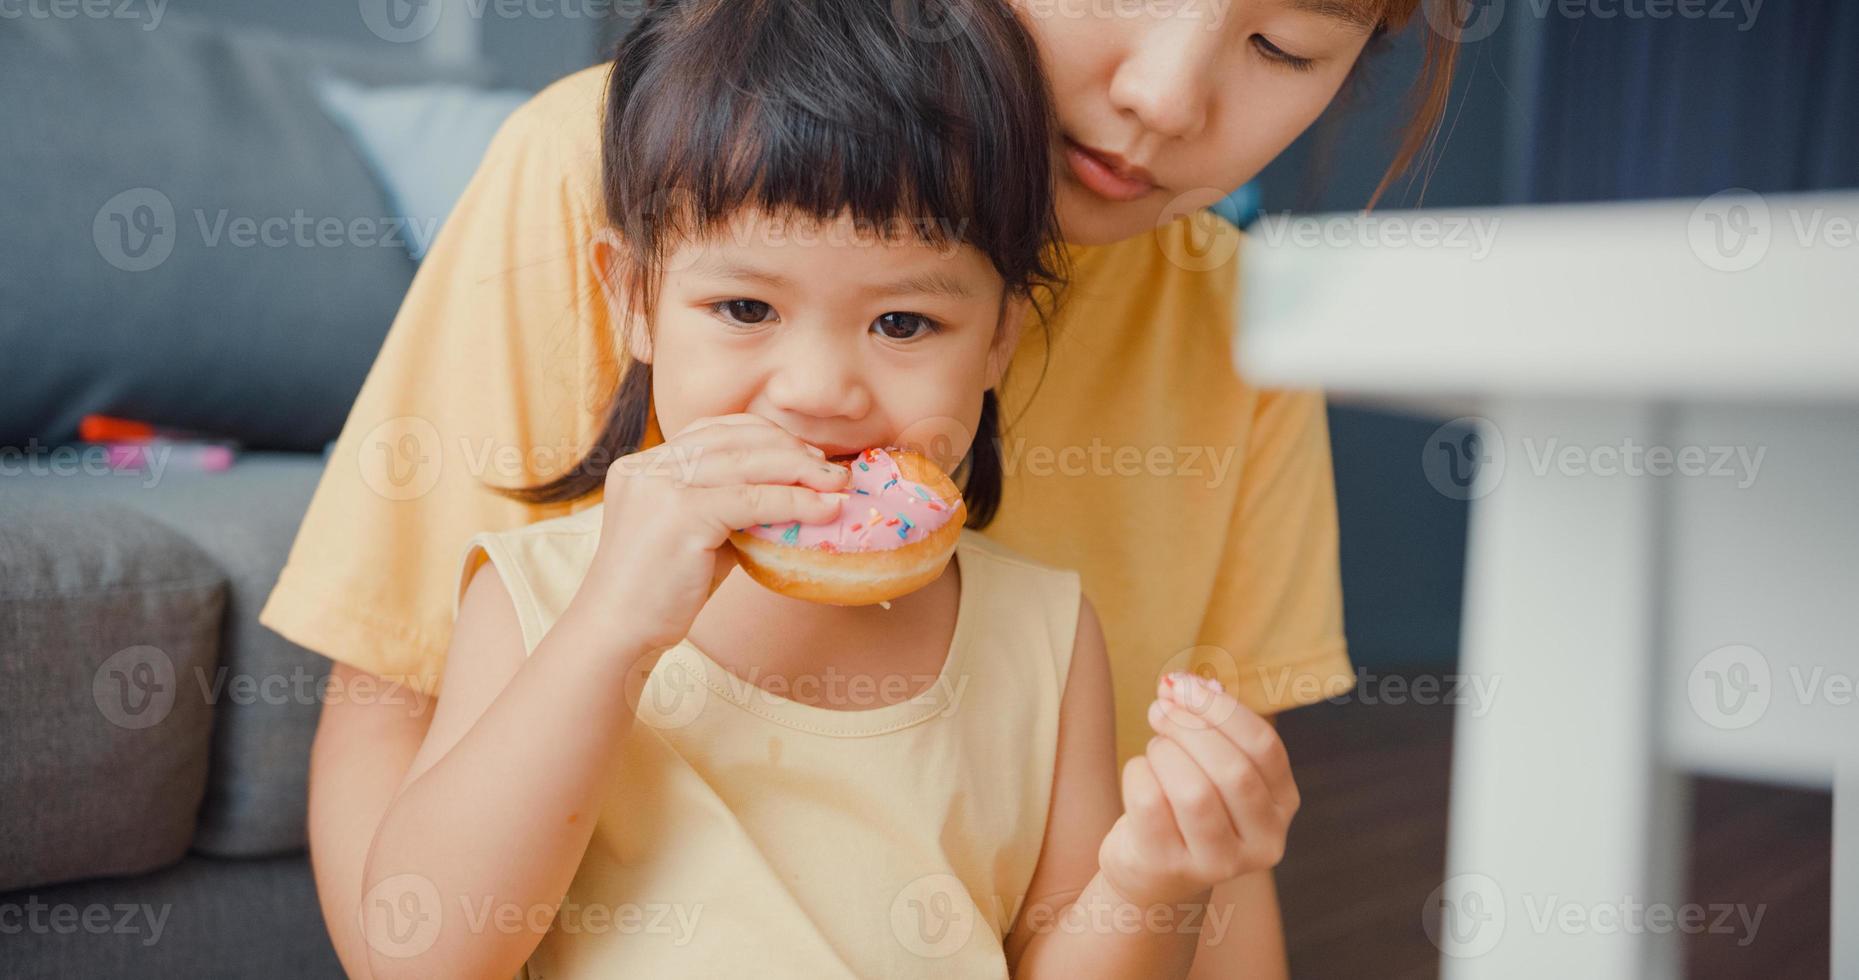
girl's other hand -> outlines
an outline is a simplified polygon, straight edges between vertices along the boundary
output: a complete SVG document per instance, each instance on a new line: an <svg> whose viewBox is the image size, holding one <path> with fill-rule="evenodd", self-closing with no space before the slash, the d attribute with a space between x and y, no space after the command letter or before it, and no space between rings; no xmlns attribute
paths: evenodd
<svg viewBox="0 0 1859 980"><path fill-rule="evenodd" d="M608 621L639 649L655 653L682 641L709 596L736 563L729 532L761 523L822 523L837 516L849 472L825 459L824 453L760 416L738 414L696 420L660 445L616 460L606 471L603 524L595 556L573 603Z"/></svg>
<svg viewBox="0 0 1859 980"><path fill-rule="evenodd" d="M1288 828L1301 802L1285 749L1273 726L1220 689L1217 683L1186 672L1164 676L1147 718L1157 733L1143 755L1131 759L1123 769L1122 788L1125 811L1107 834L1099 853L1100 868L1110 885L1128 901L1141 906L1201 901L1215 885L1275 866L1283 856Z"/></svg>

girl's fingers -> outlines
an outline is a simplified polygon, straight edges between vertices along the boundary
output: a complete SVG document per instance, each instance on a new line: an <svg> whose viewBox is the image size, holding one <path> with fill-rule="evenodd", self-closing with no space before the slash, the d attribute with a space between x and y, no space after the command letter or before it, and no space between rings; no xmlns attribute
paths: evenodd
<svg viewBox="0 0 1859 980"><path fill-rule="evenodd" d="M797 521L804 524L824 523L836 518L847 495L822 493L803 487L785 485L749 484L744 485L708 488L692 491L704 513L725 533L759 524L779 524Z"/></svg>
<svg viewBox="0 0 1859 980"><path fill-rule="evenodd" d="M1182 747L1171 739L1166 737L1153 740L1147 751L1147 757L1166 796L1189 853L1198 861L1218 865L1226 864L1237 854L1243 843L1238 828L1229 815L1227 803L1220 791Z"/></svg>
<svg viewBox="0 0 1859 980"><path fill-rule="evenodd" d="M1146 757L1141 755L1131 758L1122 770L1122 789L1125 813L1124 817L1129 820L1135 839L1155 843L1166 850L1185 851L1186 845L1178 829L1165 792Z"/></svg>
<svg viewBox="0 0 1859 980"><path fill-rule="evenodd" d="M1164 677L1157 692L1165 703L1173 703L1188 712L1189 717L1183 720L1183 728L1198 728L1219 733L1249 758L1272 799L1287 815L1296 813L1301 801L1284 744L1271 724L1228 694L1214 691L1198 679Z"/></svg>
<svg viewBox="0 0 1859 980"><path fill-rule="evenodd" d="M682 484L703 487L722 487L761 484L796 484L824 492L840 490L850 481L847 468L784 445L776 447L732 448L706 451L697 458L680 480Z"/></svg>
<svg viewBox="0 0 1859 980"><path fill-rule="evenodd" d="M825 458L825 451L814 447L764 417L748 413L737 413L729 415L700 418L688 424L666 440L666 445L685 443L721 446L725 444L743 444L743 440L754 440L760 444L791 444L821 459Z"/></svg>
<svg viewBox="0 0 1859 980"><path fill-rule="evenodd" d="M1234 829L1243 840L1267 839L1289 821L1291 814L1279 808L1252 760L1218 730L1183 724L1190 717L1186 710L1165 700L1152 701L1149 719L1158 732L1180 747L1218 792Z"/></svg>

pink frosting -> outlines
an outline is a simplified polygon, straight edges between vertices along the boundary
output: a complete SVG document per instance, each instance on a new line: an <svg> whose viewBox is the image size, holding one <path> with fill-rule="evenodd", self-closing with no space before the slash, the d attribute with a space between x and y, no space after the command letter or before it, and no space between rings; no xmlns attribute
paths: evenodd
<svg viewBox="0 0 1859 980"><path fill-rule="evenodd" d="M883 448L866 449L850 466L851 477L835 520L818 524L791 523L753 526L743 530L754 537L798 547L850 552L890 550L921 540L946 524L954 511L955 501L943 502L931 488L905 478L892 454Z"/></svg>

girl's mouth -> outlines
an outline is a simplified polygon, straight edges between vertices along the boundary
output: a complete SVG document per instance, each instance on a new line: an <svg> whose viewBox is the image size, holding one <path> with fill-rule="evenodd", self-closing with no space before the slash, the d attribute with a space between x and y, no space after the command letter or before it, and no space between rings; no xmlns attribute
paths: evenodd
<svg viewBox="0 0 1859 980"><path fill-rule="evenodd" d="M1113 154L1086 147L1066 136L1064 142L1065 157L1071 173L1080 184L1099 196L1115 202L1127 202L1139 199L1155 191L1157 186L1152 176L1144 169L1129 164Z"/></svg>

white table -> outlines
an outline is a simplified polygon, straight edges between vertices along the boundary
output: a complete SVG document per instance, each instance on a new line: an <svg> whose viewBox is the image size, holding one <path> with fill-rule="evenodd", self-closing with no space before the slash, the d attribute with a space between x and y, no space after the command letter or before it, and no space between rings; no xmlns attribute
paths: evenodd
<svg viewBox="0 0 1859 980"><path fill-rule="evenodd" d="M1435 897L1447 978L1676 978L1680 928L1711 928L1718 909L1690 922L1681 901L1688 771L1834 790L1833 977L1859 978L1859 609L1859 194L1546 208L1324 217L1256 226L1241 253L1244 305L1236 361L1250 380L1476 418L1441 432L1414 463L1444 493L1472 501L1460 670L1499 684L1486 712L1464 703L1456 719L1447 875ZM1467 452L1487 462L1468 483ZM1651 445L1676 452L1626 462ZM1662 903L1673 920L1644 913Z"/></svg>

